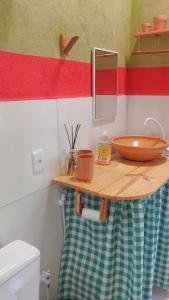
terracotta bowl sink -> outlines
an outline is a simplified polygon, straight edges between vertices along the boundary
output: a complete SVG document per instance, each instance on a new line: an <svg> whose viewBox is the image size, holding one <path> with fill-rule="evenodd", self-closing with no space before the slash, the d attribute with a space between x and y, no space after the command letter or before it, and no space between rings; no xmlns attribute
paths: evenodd
<svg viewBox="0 0 169 300"><path fill-rule="evenodd" d="M115 137L112 141L113 146L121 156L129 160L138 161L148 161L153 159L158 158L168 145L168 141L161 139L157 137L149 136L134 135L128 136L121 136Z"/></svg>

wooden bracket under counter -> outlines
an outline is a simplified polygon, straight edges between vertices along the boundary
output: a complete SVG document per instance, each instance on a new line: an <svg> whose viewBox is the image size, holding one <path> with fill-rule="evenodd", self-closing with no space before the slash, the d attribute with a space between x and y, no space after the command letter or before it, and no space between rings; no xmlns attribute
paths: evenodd
<svg viewBox="0 0 169 300"><path fill-rule="evenodd" d="M153 194L163 185L168 181L169 177L169 157L161 157L157 159L147 162L143 162L129 161L119 157L115 157L109 166L102 166L95 164L94 167L94 177L92 182L83 182L77 180L76 176L58 176L52 180L53 182L60 185L73 188L79 192L86 192L100 197L103 199L112 200L135 200L144 198L149 196Z"/></svg>

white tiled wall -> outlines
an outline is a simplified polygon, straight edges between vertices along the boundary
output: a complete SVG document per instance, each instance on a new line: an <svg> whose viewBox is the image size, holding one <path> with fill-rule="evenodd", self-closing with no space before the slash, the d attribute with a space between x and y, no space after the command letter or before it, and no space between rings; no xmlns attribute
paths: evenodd
<svg viewBox="0 0 169 300"><path fill-rule="evenodd" d="M60 210L57 205L58 193L56 186L51 186L33 193L15 202L0 208L0 247L16 239L20 239L32 244L40 249L41 255L41 269L47 270L50 269L52 274L51 296L53 300L56 295L56 291L60 261L63 239L62 220ZM40 300L46 300L46 292L45 288L41 287L40 292L41 297Z"/></svg>
<svg viewBox="0 0 169 300"><path fill-rule="evenodd" d="M58 153L57 128L56 101L20 101L14 102L0 103L0 180L1 184L0 193L0 206L21 198L40 189L48 186L52 177L56 174L58 169L57 160ZM38 148L43 148L45 151L45 171L43 175L33 176L32 172L31 155L31 151Z"/></svg>
<svg viewBox="0 0 169 300"><path fill-rule="evenodd" d="M162 124L165 130L166 134L166 138L168 138L169 140L169 114L168 116L169 108L169 96L129 96L128 99L128 120L127 125L129 134L148 134L159 135L160 133L159 128L155 125L151 124L150 131L147 131L144 127L144 121L146 118L151 116L157 118Z"/></svg>
<svg viewBox="0 0 169 300"><path fill-rule="evenodd" d="M5 102L0 102L0 210L0 247L15 239L21 239L31 243L39 248L41 252L41 268L46 269L50 268L53 276L53 282L51 290L52 300L56 295L56 291L61 251L62 251L63 236L62 221L60 209L57 205L58 195L58 188L50 184L52 178L58 174L59 168L59 151L63 152L68 150L68 145L63 125L65 122L68 126L72 124L81 123L77 147L90 147L95 148L101 132L105 129L109 130L110 135L122 134L126 133L126 128L127 106L126 97L122 96L118 98L117 116L115 121L110 123L97 122L97 124L92 122L92 98L31 101ZM31 151L42 147L45 151L45 170L43 174L35 176L32 174ZM41 300L46 300L44 288L41 288Z"/></svg>
<svg viewBox="0 0 169 300"><path fill-rule="evenodd" d="M110 136L112 136L120 134L124 134L126 131L127 113L126 115L127 109L127 101L125 96L119 96L117 102L117 114L115 120L110 122L101 121L93 122L92 117L92 98L74 99L57 100L58 114L58 118L60 142L61 151L64 150L68 150L68 144L66 134L65 135L64 123L68 125L80 123L81 125L77 142L77 148L82 147L90 147L94 149L96 146L98 141L101 134L104 130L108 130Z"/></svg>

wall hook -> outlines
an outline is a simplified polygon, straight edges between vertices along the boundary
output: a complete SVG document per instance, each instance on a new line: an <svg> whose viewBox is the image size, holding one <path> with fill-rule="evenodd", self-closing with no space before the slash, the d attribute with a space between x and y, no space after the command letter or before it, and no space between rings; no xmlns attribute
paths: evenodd
<svg viewBox="0 0 169 300"><path fill-rule="evenodd" d="M69 42L67 40L67 36L63 34L61 34L60 37L60 43L61 55L64 56L68 56L68 54L71 49L79 38L79 36L73 36Z"/></svg>

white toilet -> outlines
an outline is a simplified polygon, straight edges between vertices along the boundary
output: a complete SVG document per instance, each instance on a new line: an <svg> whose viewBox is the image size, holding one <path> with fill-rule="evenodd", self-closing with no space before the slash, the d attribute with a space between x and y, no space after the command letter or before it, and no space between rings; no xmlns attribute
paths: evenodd
<svg viewBox="0 0 169 300"><path fill-rule="evenodd" d="M15 241L0 249L0 300L39 300L39 289L40 267L40 254L39 250L32 246L22 241Z"/></svg>

